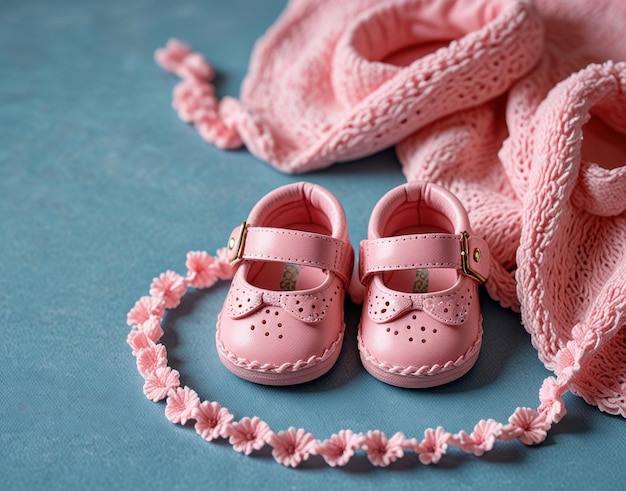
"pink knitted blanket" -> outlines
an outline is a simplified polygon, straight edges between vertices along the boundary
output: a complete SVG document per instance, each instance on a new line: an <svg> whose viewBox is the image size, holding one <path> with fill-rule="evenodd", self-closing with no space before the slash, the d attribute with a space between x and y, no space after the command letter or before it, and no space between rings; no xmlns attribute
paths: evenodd
<svg viewBox="0 0 626 491"><path fill-rule="evenodd" d="M224 149L245 145L252 154L287 173L305 172L367 155L394 144L408 180L430 180L449 188L467 206L474 231L490 243L492 274L485 288L503 306L521 310L523 322L543 363L556 374L556 391L570 390L604 411L626 417L626 111L626 45L623 41L626 3L621 0L538 0L535 5L523 0L291 0L283 14L255 46L239 100L227 97L218 102L211 84L213 71L200 55L176 40L155 54L158 62L184 79L174 91L174 106L183 120L194 124L202 138Z"/></svg>

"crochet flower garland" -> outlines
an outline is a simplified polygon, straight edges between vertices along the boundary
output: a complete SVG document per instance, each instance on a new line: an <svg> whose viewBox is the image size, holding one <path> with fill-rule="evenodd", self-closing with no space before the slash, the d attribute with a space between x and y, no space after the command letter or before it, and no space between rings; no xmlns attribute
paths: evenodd
<svg viewBox="0 0 626 491"><path fill-rule="evenodd" d="M274 432L268 424L257 417L244 417L236 422L233 414L217 402L201 401L197 393L187 386L181 388L178 372L168 365L166 346L158 342L164 333L161 325L166 310L176 308L189 287L200 289L210 287L219 279L231 279L233 274L225 249L219 249L215 258L204 251L188 252L186 260L187 273L184 277L172 271L167 271L154 279L149 290L150 294L139 299L127 315L127 324L133 328L126 339L136 359L138 371L145 381L143 391L147 398L155 402L166 400L165 415L172 423L184 425L193 420L196 432L205 440L226 439L235 451L248 455L268 445L275 460L285 466L296 467L312 455L320 455L330 467L345 466L358 451L364 451L372 465L385 467L413 451L423 464L437 464L451 446L479 457L493 448L497 440L518 440L527 445L538 444L546 438L548 430L564 416L566 412L562 397L567 390L567 380L560 373L558 378L549 377L544 381L539 394L541 404L537 410L519 406L505 425L492 419L478 421L470 435L463 430L453 435L441 427L425 430L423 439L409 438L399 431L390 437L378 430L356 433L348 429L342 430L325 440L319 440L305 430L291 427L284 431ZM566 372L565 367L559 367L561 373Z"/></svg>

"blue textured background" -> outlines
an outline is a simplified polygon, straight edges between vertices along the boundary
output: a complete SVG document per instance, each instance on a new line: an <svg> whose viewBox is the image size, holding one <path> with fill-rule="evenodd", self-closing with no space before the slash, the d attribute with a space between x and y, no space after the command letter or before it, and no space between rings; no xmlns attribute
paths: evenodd
<svg viewBox="0 0 626 491"><path fill-rule="evenodd" d="M439 466L422 466L413 455L385 469L373 468L362 454L343 469L331 469L314 457L297 470L282 468L267 451L247 459L223 443L206 443L190 428L170 424L163 415L164 405L150 402L142 394L142 382L126 342L126 313L147 290L152 278L169 268L184 273L185 253L190 250L216 250L262 194L276 187L303 178L280 174L245 151L222 152L203 142L169 107L175 79L153 63L153 51L173 35L185 40L207 56L218 72L218 95L237 95L254 41L275 21L285 1L248 2L81 1L3 0L0 8L0 358L3 364L0 397L0 489L237 489L310 489L321 486L359 489L572 488L615 488L624 483L625 428L623 419L604 414L567 394L568 414L540 447L528 448L517 442L503 443L482 459L452 451ZM479 419L491 417L504 422L518 405L537 407L539 385L546 375L515 313L501 309L484 296L485 342L477 366L462 380L440 388L413 392L386 386L366 374L358 360L355 338L359 309L347 305L348 333L339 363L326 377L300 387L270 389L238 380L218 363L214 345L214 324L228 287L223 283L210 291L189 293L178 310L167 318L165 339L172 365L181 371L182 382L195 388L203 399L218 400L239 417L258 415L278 431L294 425L325 439L341 429L398 431L420 438L425 428L444 425L448 431L470 430ZM302 177L331 189L345 205L354 246L365 236L369 213L380 195L405 180L392 150Z"/></svg>

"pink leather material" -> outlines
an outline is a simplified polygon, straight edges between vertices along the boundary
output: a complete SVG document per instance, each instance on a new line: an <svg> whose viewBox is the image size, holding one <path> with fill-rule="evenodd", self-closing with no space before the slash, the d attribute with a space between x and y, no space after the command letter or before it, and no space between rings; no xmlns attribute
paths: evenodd
<svg viewBox="0 0 626 491"><path fill-rule="evenodd" d="M468 257L469 266L472 270L477 272L484 277L488 279L490 272L491 256L489 247L487 243L483 238L473 235L469 237Z"/></svg>
<svg viewBox="0 0 626 491"><path fill-rule="evenodd" d="M425 294L414 294L400 293L385 287L379 278L374 280L369 289L366 301L368 317L373 321L380 324L384 324L412 311L423 311L436 321L451 325L459 325L465 322L471 308L471 303L476 297L477 290L474 289L470 278L460 276L453 290L448 292Z"/></svg>
<svg viewBox="0 0 626 491"><path fill-rule="evenodd" d="M462 238L457 235L447 234L414 234L368 240L362 241L360 245L359 276L364 283L370 274L392 270L444 268L461 269ZM487 244L479 237L470 237L469 244L469 267L486 277L489 272L489 256ZM472 254L476 250L480 250L479 255Z"/></svg>
<svg viewBox="0 0 626 491"><path fill-rule="evenodd" d="M404 387L428 387L451 381L466 373L475 361L481 346L482 330L477 280L462 272L463 233L469 233L467 250L470 268L484 276L488 275L490 258L487 245L482 239L473 235L466 212L456 197L442 187L429 183L413 182L394 188L381 198L371 215L367 240L362 241L360 251L360 273L367 289L359 331L359 348L364 366L374 376L387 383ZM422 271L422 281L429 282L443 269L445 274L442 288L416 292L394 289L390 284L407 286L412 277L405 275L394 281L391 276L412 270ZM442 232L414 233L403 236L403 231L421 228L425 230L438 228ZM457 280L448 282L454 273Z"/></svg>
<svg viewBox="0 0 626 491"><path fill-rule="evenodd" d="M434 296L417 300L420 295L399 295L385 287L378 277L371 282L364 310L367 317L361 319L360 341L370 355L376 358L379 362L413 374L423 372L425 367L430 370L438 371L459 361L474 344L479 341L480 327L480 308L467 308L467 301L474 302L478 305L477 288L474 281L465 277L460 280L460 287L450 296ZM396 310L395 316L387 319L376 314L388 300L390 310ZM461 307L455 309L456 302L462 294L466 298ZM378 304L372 302L378 297Z"/></svg>
<svg viewBox="0 0 626 491"><path fill-rule="evenodd" d="M240 319L266 306L279 307L297 320L312 324L323 321L333 302L337 289L328 276L326 280L314 294L310 292L285 292L263 291L245 284L241 279L237 278L232 285L225 303L226 311L229 317L233 319Z"/></svg>
<svg viewBox="0 0 626 491"><path fill-rule="evenodd" d="M338 278L328 278L324 285L313 295L288 294L271 298L263 298L252 310L246 311L238 310L236 306L241 305L236 298L245 293L245 287L239 278L232 286L225 304L225 310L221 315L218 335L219 349L234 361L236 365L250 369L276 374L279 381L281 373L288 374L296 370L305 368L322 360L331 349L339 349L343 334L343 289ZM312 297L326 298L327 302L324 313L318 313L311 309ZM302 303L304 299L304 310L299 313Z"/></svg>
<svg viewBox="0 0 626 491"><path fill-rule="evenodd" d="M427 203L427 209L437 211L449 222L448 226L456 235L464 231L472 232L465 208L455 196L440 186L423 182L415 181L409 186L398 186L387 193L375 207L370 218L368 229L368 239L376 239L385 236L384 229L398 222L394 227L398 229L404 226L420 223L419 210L420 205ZM408 219L398 213L398 204L403 202L407 204L408 213L412 216Z"/></svg>
<svg viewBox="0 0 626 491"><path fill-rule="evenodd" d="M347 285L352 272L351 255L345 253L346 246L343 240L320 234L294 230L264 227L246 227L240 258L244 260L256 260L281 262L315 267L330 270L340 275ZM241 233L242 226L238 226L233 232L229 240L237 241Z"/></svg>
<svg viewBox="0 0 626 491"><path fill-rule="evenodd" d="M219 356L226 367L238 376L254 382L275 385L302 383L322 375L332 367L338 357L344 334L343 308L345 293L353 266L354 254L348 235L344 211L337 199L322 187L308 183L297 183L278 188L261 199L253 209L244 225L236 228L229 241L234 255L241 237L242 252L235 262L236 272L217 323L216 342Z"/></svg>

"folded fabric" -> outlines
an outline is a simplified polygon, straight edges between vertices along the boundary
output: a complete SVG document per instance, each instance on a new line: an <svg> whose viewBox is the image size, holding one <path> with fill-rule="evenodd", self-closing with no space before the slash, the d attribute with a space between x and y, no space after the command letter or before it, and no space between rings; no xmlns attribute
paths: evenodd
<svg viewBox="0 0 626 491"><path fill-rule="evenodd" d="M525 325L532 335L532 341L546 367L568 381L571 390L605 411L626 417L626 327L626 248L626 167L606 168L581 156L583 129L593 112L622 133L626 133L626 63L591 65L557 85L540 105L534 118L535 137L526 139L529 149L529 185L523 203L521 243L518 252L518 288Z"/></svg>
<svg viewBox="0 0 626 491"><path fill-rule="evenodd" d="M478 105L505 92L512 83L531 69L542 51L542 25L534 9L525 1L489 0L362 0L347 2L291 1L279 20L255 46L247 75L242 85L240 100L225 98L217 105L211 89L204 105L215 109L209 117L203 114L190 119L185 109L180 117L197 125L200 135L222 147L236 147L243 142L251 153L284 172L299 173L368 155L394 144L415 131L441 117L462 109ZM208 87L207 82L196 79L190 70L180 70L185 56L169 56L181 50L179 44L157 52L157 62L187 79L187 86ZM184 98L175 93L175 108L189 101L186 89ZM217 136L229 130L240 137L220 140Z"/></svg>
<svg viewBox="0 0 626 491"><path fill-rule="evenodd" d="M626 346L625 309L626 259L623 244L626 237L626 99L626 49L623 42L626 3L619 0L538 0L535 6L524 0L361 0L350 2L292 0L278 21L256 44L239 99L225 98L219 102L210 83L214 72L202 57L178 41L155 53L159 64L185 79L174 91L174 106L182 120L194 124L202 137L224 149L245 145L256 157L287 173L305 172L367 155L394 144L408 180L432 181L451 190L467 208L474 232L488 242L491 253L491 276L485 285L491 297L520 312L542 361L557 374L556 384L544 383L542 400L550 398L545 392L571 390L604 411L626 417Z"/></svg>
<svg viewBox="0 0 626 491"><path fill-rule="evenodd" d="M568 9L557 9L553 1L538 5L548 33L542 59L532 71L512 86L506 97L446 117L406 138L396 146L407 180L431 180L451 189L465 204L476 233L484 237L491 247L492 273L486 286L491 297L521 312L525 328L532 334L532 341L546 367L561 375L560 384L611 414L626 415L626 365L624 305L623 238L625 234L626 148L623 143L626 117L623 92L626 77L625 64L610 62L601 65L592 63L610 56L626 61L626 51L615 40L618 19L626 18L626 5L604 1L601 8L590 8L583 2L568 2ZM590 335L594 340L579 346L574 342ZM548 219L552 230L543 235Z"/></svg>

